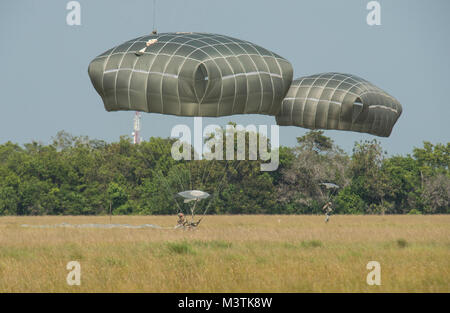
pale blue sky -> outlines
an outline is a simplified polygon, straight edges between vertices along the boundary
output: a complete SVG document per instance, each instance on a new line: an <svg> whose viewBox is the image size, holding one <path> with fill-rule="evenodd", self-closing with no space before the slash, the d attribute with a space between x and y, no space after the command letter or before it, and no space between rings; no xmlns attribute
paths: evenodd
<svg viewBox="0 0 450 313"><path fill-rule="evenodd" d="M450 89L450 0L381 0L381 26L367 26L366 21L368 0L325 0L279 1L233 0L222 1L208 0L188 1L158 0L156 25L159 32L186 31L219 33L251 41L277 53L289 60L294 68L294 78L321 72L335 71L355 74L369 80L397 98L403 104L403 113L389 138L381 138L359 133L326 131L341 147L350 152L356 140L378 138L389 154L405 154L412 151L413 146L422 146L422 140L447 143L450 138L450 109L448 93ZM33 140L49 143L58 130L65 130L75 135L84 135L108 141L117 141L120 135L131 135L133 112L107 113L102 102L92 86L87 73L88 64L95 56L122 42L151 32L153 23L153 1L79 0L81 7L81 26L67 26L66 21L66 0L1 0L0 5L0 91L0 144L10 140L21 144ZM169 137L172 126L181 123L192 125L193 119L144 113L142 120L142 136L146 139L152 136ZM203 124L235 122L242 124L275 124L274 117L252 115L236 116L203 119ZM280 142L284 145L294 145L297 137L306 133L305 129L294 127L280 127Z"/></svg>

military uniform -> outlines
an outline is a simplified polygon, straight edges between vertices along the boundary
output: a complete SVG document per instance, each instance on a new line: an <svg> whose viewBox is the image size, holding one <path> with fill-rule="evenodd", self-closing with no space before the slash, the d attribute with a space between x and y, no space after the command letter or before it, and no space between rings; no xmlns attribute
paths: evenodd
<svg viewBox="0 0 450 313"><path fill-rule="evenodd" d="M331 216L332 209L331 207L332 203L331 202L327 202L323 207L322 209L325 213L326 217L325 220L326 224L329 220L330 214Z"/></svg>

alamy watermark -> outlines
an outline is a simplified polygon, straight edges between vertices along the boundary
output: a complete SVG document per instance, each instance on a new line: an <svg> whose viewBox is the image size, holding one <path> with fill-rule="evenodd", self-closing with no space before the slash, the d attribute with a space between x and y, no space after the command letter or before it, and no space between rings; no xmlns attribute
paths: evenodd
<svg viewBox="0 0 450 313"><path fill-rule="evenodd" d="M370 271L367 276L366 279L367 284L371 286L376 285L381 285L381 266L379 262L375 261L370 261L366 266L367 270L371 270Z"/></svg>
<svg viewBox="0 0 450 313"><path fill-rule="evenodd" d="M224 128L214 124L207 125L203 128L202 117L194 117L194 123L193 142L191 129L188 125L180 124L173 127L170 136L177 139L172 146L171 152L172 156L175 160L193 160L247 160L255 160L268 161L261 164L260 171L274 171L278 168L279 162L279 127L276 125L271 125L270 130L270 150L269 148L268 129L267 125L249 125L245 126L239 125L228 125Z"/></svg>
<svg viewBox="0 0 450 313"><path fill-rule="evenodd" d="M369 26L377 26L381 25L381 6L379 2L377 1L371 1L367 3L366 9L370 12L367 14L366 21Z"/></svg>
<svg viewBox="0 0 450 313"><path fill-rule="evenodd" d="M66 14L66 21L67 25L72 26L76 25L77 26L81 25L81 6L79 2L77 1L69 1L66 5L66 10L70 11Z"/></svg>
<svg viewBox="0 0 450 313"><path fill-rule="evenodd" d="M79 262L77 261L71 261L67 263L66 268L66 269L70 271L66 277L66 281L69 286L75 286L73 285L80 286L81 284L81 266Z"/></svg>

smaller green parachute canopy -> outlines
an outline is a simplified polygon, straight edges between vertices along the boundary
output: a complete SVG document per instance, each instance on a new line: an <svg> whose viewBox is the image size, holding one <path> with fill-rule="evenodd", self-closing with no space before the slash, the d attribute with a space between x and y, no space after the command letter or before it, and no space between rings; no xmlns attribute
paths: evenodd
<svg viewBox="0 0 450 313"><path fill-rule="evenodd" d="M399 102L394 98L379 88L367 81L354 75L338 73L323 73L304 77L294 80L286 96L282 101L281 110L276 119L278 125L288 126L292 125L312 129L328 129L345 130L369 133L377 136L388 137L391 133L392 129L402 112L402 108Z"/></svg>
<svg viewBox="0 0 450 313"><path fill-rule="evenodd" d="M148 35L133 39L117 46L96 57L89 65L88 73L96 90L102 98L106 111L131 110L185 116L221 116L252 113L274 115L279 112L281 103L292 81L293 69L288 61L266 49L246 41L222 35L205 33L186 33L165 33Z"/></svg>

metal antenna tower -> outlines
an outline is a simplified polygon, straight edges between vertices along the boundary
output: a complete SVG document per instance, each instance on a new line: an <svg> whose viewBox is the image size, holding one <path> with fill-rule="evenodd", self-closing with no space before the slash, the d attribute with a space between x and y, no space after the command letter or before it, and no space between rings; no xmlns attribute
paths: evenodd
<svg viewBox="0 0 450 313"><path fill-rule="evenodd" d="M141 117L141 113L136 111L135 114L134 121L134 125L132 134L133 138L133 143L136 144L140 144L142 138L140 136L141 125L140 121Z"/></svg>
<svg viewBox="0 0 450 313"><path fill-rule="evenodd" d="M141 125L140 122L141 116L140 112L135 111L134 124L134 130L132 134L134 144L140 144L142 138L140 136ZM153 34L157 34L156 25L156 0L153 0L153 28L152 32Z"/></svg>

